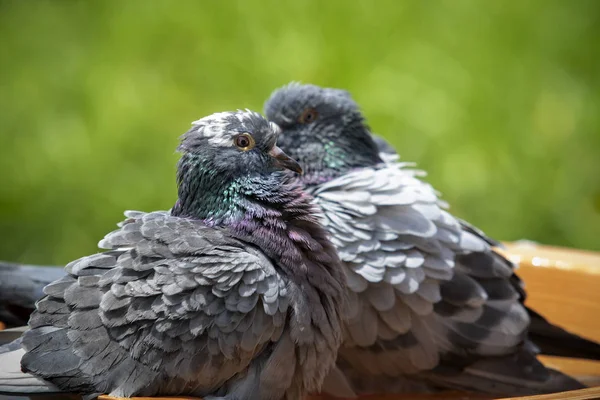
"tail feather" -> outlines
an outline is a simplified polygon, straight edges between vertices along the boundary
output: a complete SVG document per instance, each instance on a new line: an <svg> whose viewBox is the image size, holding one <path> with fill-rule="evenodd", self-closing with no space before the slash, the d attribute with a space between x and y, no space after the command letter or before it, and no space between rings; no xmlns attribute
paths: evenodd
<svg viewBox="0 0 600 400"><path fill-rule="evenodd" d="M434 385L446 388L451 388L494 395L509 396L524 396L559 392L586 388L583 384L572 378L558 371L547 368L534 357L530 352L524 351L510 356L484 359L476 362L463 369L456 369L446 366L441 366L430 372L422 374L422 378Z"/></svg>
<svg viewBox="0 0 600 400"><path fill-rule="evenodd" d="M529 337L536 345L540 350L541 354L555 356L577 358L595 360L600 360L600 344L571 333L566 330L551 323L542 316L529 308L527 308L531 321L529 329Z"/></svg>

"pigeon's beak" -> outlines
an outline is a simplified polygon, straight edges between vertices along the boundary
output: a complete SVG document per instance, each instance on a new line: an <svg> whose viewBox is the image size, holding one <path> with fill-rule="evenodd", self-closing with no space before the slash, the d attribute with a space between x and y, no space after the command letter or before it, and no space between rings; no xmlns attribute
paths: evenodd
<svg viewBox="0 0 600 400"><path fill-rule="evenodd" d="M275 164L295 172L302 175L302 169L298 162L291 158L278 147L274 146L269 152L270 156L275 160Z"/></svg>

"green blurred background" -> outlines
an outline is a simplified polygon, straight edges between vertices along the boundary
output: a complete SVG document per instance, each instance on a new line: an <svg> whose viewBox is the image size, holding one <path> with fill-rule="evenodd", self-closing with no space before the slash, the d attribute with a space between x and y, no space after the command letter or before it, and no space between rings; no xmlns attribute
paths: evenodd
<svg viewBox="0 0 600 400"><path fill-rule="evenodd" d="M174 167L177 157L173 149L191 121L212 112L247 107L260 110L271 90L292 80L350 89L364 110L373 129L391 141L404 157L430 172L428 178L452 206L452 211L498 238L508 240L525 238L545 243L600 250L600 23L600 1L541 0L537 1L331 1L154 1L150 0L60 1L0 1L0 259L61 263L95 251L98 240L116 225L125 209L169 209L175 200Z"/></svg>

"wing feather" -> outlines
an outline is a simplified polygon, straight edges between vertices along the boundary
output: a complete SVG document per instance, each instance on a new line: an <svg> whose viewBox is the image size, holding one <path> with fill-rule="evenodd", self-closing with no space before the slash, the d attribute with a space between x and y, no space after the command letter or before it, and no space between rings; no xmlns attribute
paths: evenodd
<svg viewBox="0 0 600 400"><path fill-rule="evenodd" d="M23 346L27 351L23 361L24 370L29 371L66 390L87 392L91 389L122 396L150 393L162 385L161 393L170 388L175 395L193 383L197 394L207 394L249 365L250 361L266 346L280 338L288 311L288 283L262 253L199 222L173 217L167 212L144 213L126 212L127 218L117 230L107 235L99 244L109 252L84 257L69 264L65 269L69 275L45 288L46 297L41 300L31 319L31 330L24 335ZM180 386L166 384L174 380L181 382Z"/></svg>
<svg viewBox="0 0 600 400"><path fill-rule="evenodd" d="M517 350L525 340L529 319L518 298L519 292L511 278L515 266L492 251L493 242L485 238L481 232L454 217L444 209L444 204L430 185L420 180L421 173L402 164L391 161L376 168L367 168L354 171L317 187L314 191L317 202L324 212L324 224L332 235L332 239L348 269L349 289L356 293L358 308L351 316L347 329L349 339L339 354L354 368L395 376L404 373L428 370L440 363L466 363L478 357L509 354ZM392 357L403 357L403 362L394 361Z"/></svg>

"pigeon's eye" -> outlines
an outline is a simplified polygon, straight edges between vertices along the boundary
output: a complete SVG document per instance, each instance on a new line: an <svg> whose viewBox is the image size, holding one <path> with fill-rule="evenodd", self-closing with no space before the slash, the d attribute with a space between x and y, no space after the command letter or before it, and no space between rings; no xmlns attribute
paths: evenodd
<svg viewBox="0 0 600 400"><path fill-rule="evenodd" d="M307 108L302 114L299 119L298 122L302 124L306 124L310 123L314 121L318 118L318 113L316 109L312 108Z"/></svg>
<svg viewBox="0 0 600 400"><path fill-rule="evenodd" d="M241 150L246 151L250 150L255 146L255 142L253 137L249 134L247 133L243 133L239 135L238 135L234 138L234 142L235 146L239 148Z"/></svg>

